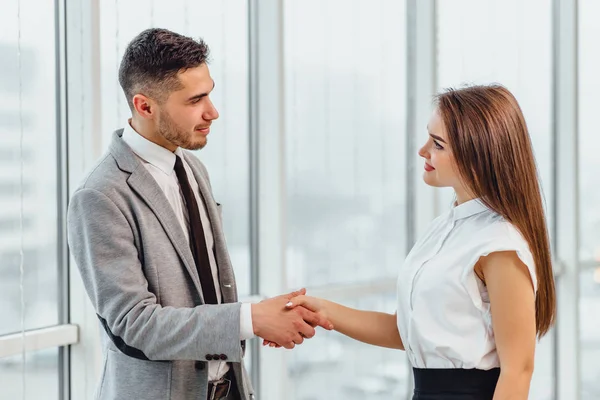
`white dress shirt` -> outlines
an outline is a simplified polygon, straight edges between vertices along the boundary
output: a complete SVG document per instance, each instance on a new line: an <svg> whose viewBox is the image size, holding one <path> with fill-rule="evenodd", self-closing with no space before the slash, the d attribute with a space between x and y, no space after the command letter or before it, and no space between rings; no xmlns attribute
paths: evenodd
<svg viewBox="0 0 600 400"><path fill-rule="evenodd" d="M502 217L476 199L454 207L448 212L434 220L428 230L409 253L400 271L397 286L397 322L400 335L412 366L418 368L455 368L488 370L500 366L492 326L490 303L487 289L474 272L474 266L480 257L499 251L516 251L518 256L528 269L533 283L534 291L537 291L537 282L533 258L527 243L517 229Z"/></svg>
<svg viewBox="0 0 600 400"><path fill-rule="evenodd" d="M164 193L178 220L188 241L189 241L189 217L177 177L174 171L176 155L181 158L189 181L199 206L199 210L207 247L210 265L216 291L218 303L222 302L222 296L218 279L218 269L213 250L214 242L210 221L208 217L205 204L199 190L198 184L189 166L185 160L181 148L177 148L174 153L159 145L148 140L136 132L128 122L125 126L122 137L125 142L139 158L148 171L154 178ZM254 337L252 322L251 304L243 303L241 307L240 318L240 340L245 340ZM209 381L218 380L229 370L229 366L226 362L218 361L208 361L208 373Z"/></svg>

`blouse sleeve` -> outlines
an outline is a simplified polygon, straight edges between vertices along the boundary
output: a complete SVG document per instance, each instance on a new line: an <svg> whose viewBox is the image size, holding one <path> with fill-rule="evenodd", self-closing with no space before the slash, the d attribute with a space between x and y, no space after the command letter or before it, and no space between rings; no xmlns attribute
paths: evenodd
<svg viewBox="0 0 600 400"><path fill-rule="evenodd" d="M518 230L510 223L504 221L494 226L487 232L474 239L473 255L470 262L465 266L462 282L474 303L480 309L484 309L484 303L490 302L487 296L487 290L475 273L474 268L480 258L495 252L508 251L515 251L519 258L527 268L534 288L534 293L537 293L538 284L534 260L528 244Z"/></svg>

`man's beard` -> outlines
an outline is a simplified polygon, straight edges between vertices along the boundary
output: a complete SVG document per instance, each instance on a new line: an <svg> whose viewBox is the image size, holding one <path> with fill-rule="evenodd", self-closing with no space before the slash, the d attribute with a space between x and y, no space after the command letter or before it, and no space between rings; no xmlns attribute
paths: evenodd
<svg viewBox="0 0 600 400"><path fill-rule="evenodd" d="M162 111L160 114L158 132L159 134L171 143L188 150L197 150L203 148L206 144L206 140L198 142L192 142L193 134L191 133L187 133L179 128L167 112Z"/></svg>

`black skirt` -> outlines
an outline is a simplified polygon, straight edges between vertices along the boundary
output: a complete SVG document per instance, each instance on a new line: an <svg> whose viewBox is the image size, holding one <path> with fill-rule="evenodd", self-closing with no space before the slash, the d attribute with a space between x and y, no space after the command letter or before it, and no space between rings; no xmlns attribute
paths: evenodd
<svg viewBox="0 0 600 400"><path fill-rule="evenodd" d="M413 368L415 387L413 400L492 400L497 382L500 374L500 369L496 368L491 370L465 369L425 369Z"/></svg>

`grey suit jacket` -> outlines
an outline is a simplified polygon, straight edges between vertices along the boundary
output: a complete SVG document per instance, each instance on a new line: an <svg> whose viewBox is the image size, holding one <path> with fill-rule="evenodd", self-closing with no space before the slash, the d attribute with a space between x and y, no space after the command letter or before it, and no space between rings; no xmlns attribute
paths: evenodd
<svg viewBox="0 0 600 400"><path fill-rule="evenodd" d="M204 305L199 277L189 245L171 207L159 186L122 138L122 130L114 133L110 148L73 195L68 208L68 241L85 286L100 321L104 362L101 379L96 394L96 399L144 399L148 400L183 399L206 399L208 360L218 357L231 363L243 399L253 398L253 390L243 365L244 343L240 342L240 310L235 279L223 233L220 207L213 198L207 171L201 162L188 151L183 155L193 171L206 205L213 231L223 305Z"/></svg>

